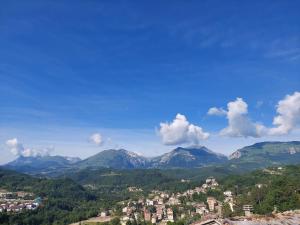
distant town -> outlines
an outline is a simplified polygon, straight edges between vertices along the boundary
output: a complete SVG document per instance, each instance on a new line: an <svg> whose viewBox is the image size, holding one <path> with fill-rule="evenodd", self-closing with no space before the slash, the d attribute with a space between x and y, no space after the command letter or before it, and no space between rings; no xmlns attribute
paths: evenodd
<svg viewBox="0 0 300 225"><path fill-rule="evenodd" d="M34 210L38 208L40 206L41 202L41 198L37 197L36 199L33 193L25 192L24 191L12 192L4 189L0 189L0 213L5 213L3 212L12 213L18 213L23 212L27 210Z"/></svg>
<svg viewBox="0 0 300 225"><path fill-rule="evenodd" d="M200 187L193 189L188 190L183 193L175 193L169 194L166 192L153 190L146 199L141 198L137 202L133 201L123 202L124 206L122 209L123 215L121 218L121 224L126 225L127 221L136 219L136 221L139 217L143 217L145 221L149 221L153 224L165 224L168 222L173 222L177 219L182 219L188 217L193 217L198 215L202 216L206 218L217 218L222 216L222 202L218 201L213 197L207 197L206 202L198 202L188 201L184 203L182 201L183 198L190 197L196 193L206 193L208 189L216 189L219 185L215 178L211 177L206 179L206 182ZM234 202L231 191L224 192L225 198L225 202L228 202L231 206L232 211ZM178 206L177 216L175 219L173 206ZM133 191L136 188L130 187L129 190ZM106 211L101 213L102 216L106 215ZM187 180L182 180L182 182L190 182Z"/></svg>
<svg viewBox="0 0 300 225"><path fill-rule="evenodd" d="M121 225L138 224L137 221L142 221L147 224L155 224L164 225L173 223L182 220L188 221L188 224L200 225L237 224L243 221L259 221L264 224L263 220L269 221L266 217L252 214L253 207L251 204L243 205L244 216L237 217L232 220L230 219L225 219L223 214L224 204L228 204L230 212L234 212L235 202L234 195L230 189L223 192L223 201L219 201L214 197L206 195L211 190L220 190L218 181L213 177L208 177L202 185L193 189L189 189L182 193L171 193L163 191L153 190L151 192L147 197L142 197L137 200L130 200L119 202L115 208L100 211L98 216L75 224L95 224L108 222L115 217L119 217ZM300 220L300 211L295 211L291 217L291 213L287 212L280 214L279 217L284 220L288 217L293 220ZM207 196L205 200L201 202L192 200L195 194L205 194L202 196ZM128 191L136 193L144 191L140 188L134 187L128 187ZM263 184L255 184L256 188L262 188ZM181 182L191 182L188 180L182 179ZM282 170L282 168L278 166L277 170ZM269 171L270 173L274 173L274 171Z"/></svg>

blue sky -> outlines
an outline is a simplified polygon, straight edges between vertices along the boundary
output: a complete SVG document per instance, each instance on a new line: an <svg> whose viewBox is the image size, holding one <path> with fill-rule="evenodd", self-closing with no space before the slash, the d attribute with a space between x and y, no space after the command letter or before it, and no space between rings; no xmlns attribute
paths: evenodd
<svg viewBox="0 0 300 225"><path fill-rule="evenodd" d="M32 148L41 148L54 145L54 154L74 155L82 157L86 157L106 148L122 147L148 155L157 155L174 147L163 143L160 133L160 122L172 122L177 113L184 115L189 122L202 128L206 132L211 134L209 138L196 143L207 145L214 150L227 154L244 145L264 140L299 140L298 120L293 128L283 135L272 136L246 137L242 135L225 137L218 134L229 124L225 116L208 116L207 111L212 107L222 107L225 111L229 102L235 101L238 96L248 105L248 117L254 122L261 123L271 128L273 119L277 115L276 106L280 100L300 90L300 1L171 1L88 1L28 1L2 1L0 9L0 142L1 163L11 160L13 156L6 145L6 140L16 138L25 146ZM89 138L92 133L100 133L104 142L100 147L92 144ZM180 144L192 144L184 141Z"/></svg>

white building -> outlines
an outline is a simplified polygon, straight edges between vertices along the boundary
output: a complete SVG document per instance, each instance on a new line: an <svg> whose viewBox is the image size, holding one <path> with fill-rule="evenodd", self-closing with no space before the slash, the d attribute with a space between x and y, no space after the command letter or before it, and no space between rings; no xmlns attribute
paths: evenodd
<svg viewBox="0 0 300 225"><path fill-rule="evenodd" d="M227 197L232 197L232 192L228 190L222 193Z"/></svg>

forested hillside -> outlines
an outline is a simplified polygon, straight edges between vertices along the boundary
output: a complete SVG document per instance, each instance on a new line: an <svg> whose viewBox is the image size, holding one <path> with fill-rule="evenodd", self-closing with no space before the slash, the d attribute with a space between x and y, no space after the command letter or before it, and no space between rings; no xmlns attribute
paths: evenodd
<svg viewBox="0 0 300 225"><path fill-rule="evenodd" d="M4 188L13 191L27 191L32 192L43 199L42 205L38 210L16 214L10 214L0 213L0 224L16 224L20 225L24 224L37 224L41 225L46 224L66 224L97 215L99 208L107 207L116 201L123 199L123 196L111 195L108 196L103 194L90 192L70 179L66 178L60 179L46 179L36 178L10 171L4 170L0 170L0 188Z"/></svg>
<svg viewBox="0 0 300 225"><path fill-rule="evenodd" d="M226 217L244 214L241 207L245 204L250 204L254 206L254 213L263 214L271 213L275 209L282 211L300 208L300 166L286 166L284 167L275 167L256 171L241 175L225 175L233 171L218 167L194 170L114 170L110 169L94 170L84 170L70 174L66 174L62 177L58 179L37 178L17 173L12 171L0 170L0 187L12 191L25 191L32 192L43 199L42 206L35 211L25 212L17 214L8 214L4 213L0 214L0 224L17 224L21 225L30 224L67 224L73 222L82 220L97 215L101 209L111 209L117 202L128 199L133 199L139 196L144 195L155 189L165 190L171 193L180 192L199 186L207 176L214 175L218 180L220 184L220 191L207 193L218 198L225 190L231 190L236 200L235 211L231 212L226 204L224 206L224 213ZM132 186L144 189L139 193L130 193L127 188ZM182 182L181 179L189 180L189 182Z"/></svg>
<svg viewBox="0 0 300 225"><path fill-rule="evenodd" d="M300 165L294 166L276 167L255 171L251 173L240 176L238 175L232 175L220 180L224 190L230 189L237 197L236 208L236 212L228 214L235 215L239 215L243 214L242 210L242 206L246 204L251 204L254 208L254 213L261 214L268 214L275 210L279 211L283 211L295 209L300 209Z"/></svg>

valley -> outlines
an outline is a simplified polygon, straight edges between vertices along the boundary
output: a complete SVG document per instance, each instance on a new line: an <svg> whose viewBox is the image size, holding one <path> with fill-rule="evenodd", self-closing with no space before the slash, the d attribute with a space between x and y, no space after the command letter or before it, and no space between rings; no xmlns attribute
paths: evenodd
<svg viewBox="0 0 300 225"><path fill-rule="evenodd" d="M171 161L168 165L172 165L176 162L176 167L152 168L132 168L132 163L144 166L146 161L130 160L131 165L128 169L122 167L128 163L121 164L121 168L97 166L97 161L91 166L76 168L78 164L82 166L85 160L78 161L73 164L68 164L57 173L53 174L51 171L38 173L33 175L25 174L3 167L0 171L0 188L14 192L31 193L41 199L40 205L35 210L16 212L3 211L0 215L0 224L31 224L34 220L36 224L69 224L73 223L84 224L128 224L190 224L208 220L215 220L223 223L227 220L235 221L258 218L263 215L282 213L287 211L300 209L300 185L298 177L300 176L300 167L296 161L276 160L272 155L285 154L286 158L297 155L299 142L281 143L275 143L261 143L239 150L239 158L226 159L207 150L189 150L178 148L161 158ZM190 154L204 154L203 151L213 157L212 163L201 166L197 163L192 164L196 167L186 166L181 159L191 160ZM260 148L259 157L260 161L244 162L240 159L247 156L250 148L252 158ZM120 160L115 154L120 152L114 151L113 160ZM245 205L250 205L249 212L245 214ZM131 157L141 157L136 155L130 154ZM216 164L214 160L222 160ZM198 160L196 155L193 160ZM124 155L124 149L120 154ZM262 162L266 163L264 168Z"/></svg>

